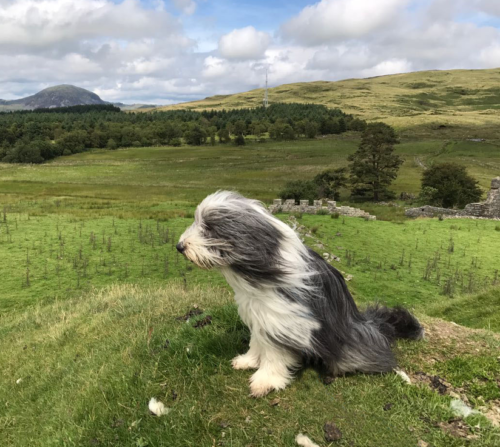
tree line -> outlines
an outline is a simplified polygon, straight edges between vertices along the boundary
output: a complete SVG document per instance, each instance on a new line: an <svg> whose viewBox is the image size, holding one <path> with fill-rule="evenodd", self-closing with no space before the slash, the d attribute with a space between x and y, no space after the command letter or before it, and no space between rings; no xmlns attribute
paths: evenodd
<svg viewBox="0 0 500 447"><path fill-rule="evenodd" d="M266 138L277 140L292 140L298 138L314 138L319 135L340 134L349 130L362 131L366 128L366 122L344 113L339 109L331 109L321 105L293 104L274 104L266 108L262 107L200 112L189 110L142 112L124 112L112 105L92 105L0 113L0 161L14 163L41 163L59 156L82 152L93 148L113 150L122 147L178 146L182 145L229 144L244 145L249 135L258 140Z"/></svg>

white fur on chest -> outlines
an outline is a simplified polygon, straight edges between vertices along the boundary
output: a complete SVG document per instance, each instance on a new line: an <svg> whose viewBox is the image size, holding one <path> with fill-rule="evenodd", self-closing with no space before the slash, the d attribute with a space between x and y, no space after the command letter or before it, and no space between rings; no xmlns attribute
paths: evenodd
<svg viewBox="0 0 500 447"><path fill-rule="evenodd" d="M313 332L321 326L310 313L305 305L292 302L276 293L276 289L271 287L255 288L248 284L245 280L228 269L222 269L222 272L234 291L239 314L244 323L250 328L252 335L260 343L268 344L275 340L286 341L286 344L295 346L299 349L313 351Z"/></svg>

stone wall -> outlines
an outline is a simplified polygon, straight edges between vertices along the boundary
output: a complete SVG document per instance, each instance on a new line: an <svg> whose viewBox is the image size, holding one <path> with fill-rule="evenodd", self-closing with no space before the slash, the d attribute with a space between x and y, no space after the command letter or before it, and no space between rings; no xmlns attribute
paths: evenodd
<svg viewBox="0 0 500 447"><path fill-rule="evenodd" d="M327 205L323 206L323 200L315 200L311 206L308 200L300 200L298 205L292 198L284 201L281 199L275 199L269 207L270 212L274 214L277 213L295 213L318 214L318 212L325 214L334 214L336 213L340 215L352 217L362 217L368 220L376 220L376 217L360 209L346 206L337 207L336 201L327 201Z"/></svg>
<svg viewBox="0 0 500 447"><path fill-rule="evenodd" d="M485 202L467 204L464 210L458 210L450 209L428 206L428 205L416 208L407 209L405 214L409 217L435 217L440 215L444 216L459 217L468 217L481 218L500 219L500 177L495 177L491 183L491 188Z"/></svg>
<svg viewBox="0 0 500 447"><path fill-rule="evenodd" d="M460 210L444 208L437 207L427 205L416 208L412 208L405 211L406 216L414 218L421 217L436 217L441 215L444 216L452 216L454 217L465 216L464 210Z"/></svg>

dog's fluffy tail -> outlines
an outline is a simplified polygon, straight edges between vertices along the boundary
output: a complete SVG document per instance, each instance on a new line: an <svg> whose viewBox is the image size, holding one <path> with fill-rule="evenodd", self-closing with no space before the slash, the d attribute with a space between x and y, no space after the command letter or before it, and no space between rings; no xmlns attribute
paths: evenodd
<svg viewBox="0 0 500 447"><path fill-rule="evenodd" d="M375 305L367 308L363 314L366 319L378 327L379 331L391 342L398 338L417 340L423 339L425 331L415 316L403 307L399 306L392 308L379 305Z"/></svg>

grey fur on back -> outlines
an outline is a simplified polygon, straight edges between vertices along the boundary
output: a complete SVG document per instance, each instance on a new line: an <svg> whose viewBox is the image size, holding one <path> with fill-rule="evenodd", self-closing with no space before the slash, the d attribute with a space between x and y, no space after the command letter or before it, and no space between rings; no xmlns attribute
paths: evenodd
<svg viewBox="0 0 500 447"><path fill-rule="evenodd" d="M314 272L310 280L314 287L309 296L291 296L281 289L282 294L289 299L295 300L300 299L309 306L314 317L322 325L314 335L314 345L311 351L301 353L309 360L319 360L335 375L356 371L367 372L387 372L396 368L396 361L391 349L391 343L397 338L421 339L424 330L415 317L406 310L400 307L393 309L377 305L369 307L364 313L359 311L340 272L329 264L315 252L309 248L309 262L313 264Z"/></svg>

